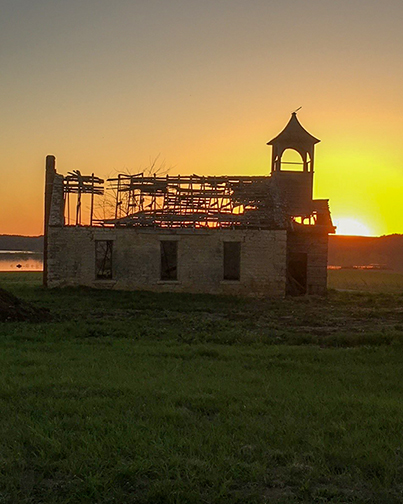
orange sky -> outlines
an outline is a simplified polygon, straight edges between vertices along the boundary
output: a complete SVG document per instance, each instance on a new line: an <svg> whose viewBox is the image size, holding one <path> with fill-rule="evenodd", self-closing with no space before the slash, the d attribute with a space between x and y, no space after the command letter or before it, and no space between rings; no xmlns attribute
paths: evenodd
<svg viewBox="0 0 403 504"><path fill-rule="evenodd" d="M374 235L403 233L403 125L403 32L399 24L403 16L402 0L318 0L273 2L237 0L115 0L95 0L59 2L52 0L3 0L0 22L0 58L2 69L0 104L2 128L0 138L0 233L39 235L42 231L44 161L46 154L55 154L60 173L75 169L105 177L122 170L141 171L157 156L175 173L268 175L271 151L265 143L282 130L294 109L303 106L297 117L309 132L322 140L316 150L315 197L329 199L334 220L355 219Z"/></svg>

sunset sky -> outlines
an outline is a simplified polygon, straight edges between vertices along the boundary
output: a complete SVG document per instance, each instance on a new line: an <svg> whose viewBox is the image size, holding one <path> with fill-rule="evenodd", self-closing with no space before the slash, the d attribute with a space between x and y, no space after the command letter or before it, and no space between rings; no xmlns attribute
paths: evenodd
<svg viewBox="0 0 403 504"><path fill-rule="evenodd" d="M55 154L60 173L76 169L106 177L121 171L141 172L158 156L158 163L165 162L171 173L268 175L271 150L265 143L282 131L293 110L303 106L297 116L304 127L321 141L316 150L315 198L329 198L333 218L343 232L356 228L358 233L377 235L403 232L403 0L25 0L1 0L0 31L0 122L0 234L42 234L44 163L46 154Z"/></svg>

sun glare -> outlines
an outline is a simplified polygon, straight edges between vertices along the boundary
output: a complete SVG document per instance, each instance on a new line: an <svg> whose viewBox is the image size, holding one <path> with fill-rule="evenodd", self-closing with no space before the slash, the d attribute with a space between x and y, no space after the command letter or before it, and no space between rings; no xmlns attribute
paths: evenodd
<svg viewBox="0 0 403 504"><path fill-rule="evenodd" d="M337 228L336 230L337 234L341 235L360 236L373 236L373 234L368 226L357 220L352 218L342 218L337 219L337 218L334 219L334 223Z"/></svg>

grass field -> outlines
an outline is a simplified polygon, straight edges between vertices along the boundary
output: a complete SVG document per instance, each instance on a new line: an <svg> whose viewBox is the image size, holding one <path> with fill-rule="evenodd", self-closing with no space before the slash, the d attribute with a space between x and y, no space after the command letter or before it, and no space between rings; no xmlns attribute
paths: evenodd
<svg viewBox="0 0 403 504"><path fill-rule="evenodd" d="M360 293L331 291L327 299L313 297L275 301L220 297L66 289L50 291L40 288L38 274L0 273L0 285L21 297L51 311L52 321L33 325L25 322L0 324L1 365L0 392L0 503L231 503L356 502L403 503L403 358L403 290L398 293Z"/></svg>
<svg viewBox="0 0 403 504"><path fill-rule="evenodd" d="M341 289L357 291L372 292L379 292L383 293L388 292L403 292L403 274L391 271L379 270L363 270L345 269L343 270L328 270L328 286L332 289Z"/></svg>

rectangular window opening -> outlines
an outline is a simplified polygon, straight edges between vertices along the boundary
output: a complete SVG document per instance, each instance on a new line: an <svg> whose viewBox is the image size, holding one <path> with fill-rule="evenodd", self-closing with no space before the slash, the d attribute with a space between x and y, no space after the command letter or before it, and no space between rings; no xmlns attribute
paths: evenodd
<svg viewBox="0 0 403 504"><path fill-rule="evenodd" d="M172 281L177 280L177 255L178 241L160 241L161 262L161 266L160 275L161 280Z"/></svg>
<svg viewBox="0 0 403 504"><path fill-rule="evenodd" d="M95 257L96 275L96 279L112 279L112 257L113 241L109 240L95 240Z"/></svg>
<svg viewBox="0 0 403 504"><path fill-rule="evenodd" d="M240 281L240 273L241 251L241 242L224 242L224 280L229 280Z"/></svg>

